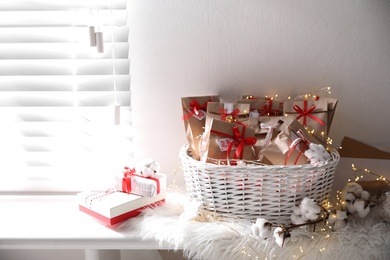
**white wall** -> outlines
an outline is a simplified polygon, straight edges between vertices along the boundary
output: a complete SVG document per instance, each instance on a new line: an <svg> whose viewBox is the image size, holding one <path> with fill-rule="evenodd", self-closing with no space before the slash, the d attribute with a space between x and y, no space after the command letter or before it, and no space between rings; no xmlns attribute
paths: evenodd
<svg viewBox="0 0 390 260"><path fill-rule="evenodd" d="M150 156L161 162L163 171L172 175L178 164L178 150L186 142L183 123L180 118L181 114L180 98L184 96L218 94L226 100L233 100L243 94L278 95L282 97L310 92L328 86L332 87L332 96L340 100L330 134L337 145L345 135L378 147L390 147L389 128L390 68L390 1L378 0L329 0L325 1L303 0L130 0L132 99L134 111L134 128L137 159Z"/></svg>

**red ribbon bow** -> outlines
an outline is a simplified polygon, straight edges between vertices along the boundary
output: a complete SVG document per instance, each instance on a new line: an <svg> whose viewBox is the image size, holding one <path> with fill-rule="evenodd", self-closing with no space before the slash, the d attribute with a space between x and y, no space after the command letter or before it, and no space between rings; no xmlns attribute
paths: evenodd
<svg viewBox="0 0 390 260"><path fill-rule="evenodd" d="M189 118L194 115L198 115L200 110L206 111L207 109L207 103L212 101L211 99L207 101L202 105L201 106L197 100L192 100L189 105L190 105L191 108L189 113L188 113L183 116L182 117L183 120L185 120Z"/></svg>
<svg viewBox="0 0 390 260"><path fill-rule="evenodd" d="M125 169L123 173L124 173L122 180L122 191L128 193L128 195L131 191L132 190L131 185L131 177L135 175L135 168L131 169L128 167L123 168Z"/></svg>
<svg viewBox="0 0 390 260"><path fill-rule="evenodd" d="M307 116L311 118L319 123L323 126L325 125L323 121L311 114L315 109L317 107L313 104L311 108L307 109L307 100L304 100L303 103L304 108L303 109L297 105L294 105L293 108L296 112L301 113L295 118L297 119L301 119L299 118L303 117L303 126L306 126L306 120Z"/></svg>
<svg viewBox="0 0 390 260"><path fill-rule="evenodd" d="M241 135L238 126L234 126L232 129L233 134L231 135L221 132L213 130L209 131L212 133L216 133L215 134L231 138L234 140L229 144L227 151L227 155L228 159L230 154L233 147L237 147L234 155L234 159L242 159L243 157L243 152L245 145L249 145L253 146L257 142L256 138L252 137L244 137L245 133L245 127L242 128L242 132Z"/></svg>
<svg viewBox="0 0 390 260"><path fill-rule="evenodd" d="M262 106L261 111L260 117L261 116L276 116L280 114L280 110L278 110L272 109L273 105L273 100L269 98L267 98L267 100L268 102Z"/></svg>
<svg viewBox="0 0 390 260"><path fill-rule="evenodd" d="M307 148L310 143L305 136L302 130L300 128L296 133L298 137L292 141L292 142L289 148L290 149L286 157L285 161L285 165L286 165L288 160L292 153L298 146L300 143L304 143ZM304 149L300 149L296 159L295 159L294 164L295 166L298 161L299 158L304 151Z"/></svg>
<svg viewBox="0 0 390 260"><path fill-rule="evenodd" d="M150 179L155 181L157 185L157 194L161 193L160 192L160 183L159 179L152 177L146 177L135 174L136 172L134 168L132 169L131 169L128 167L124 167L124 174L122 180L122 191L127 193L127 194L131 193L132 189L131 184L131 179L133 176L137 176L143 178Z"/></svg>
<svg viewBox="0 0 390 260"><path fill-rule="evenodd" d="M231 113L226 113L226 109L222 108L220 109L221 119L222 121L226 121L226 118L231 115L234 118L232 119L236 119L240 110L238 109L233 110Z"/></svg>

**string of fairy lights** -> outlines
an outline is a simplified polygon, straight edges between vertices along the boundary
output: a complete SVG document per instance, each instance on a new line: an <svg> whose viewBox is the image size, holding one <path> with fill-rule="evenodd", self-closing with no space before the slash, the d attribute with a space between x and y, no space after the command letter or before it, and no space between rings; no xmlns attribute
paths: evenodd
<svg viewBox="0 0 390 260"><path fill-rule="evenodd" d="M300 245L290 253L294 259L302 259L310 253L314 251L320 254L326 252L331 239L333 230L332 226L327 223L327 218L330 214L334 214L333 210L338 207L343 203L341 200L341 191L337 191L335 205L332 205L328 200L326 207L323 209L327 212L327 216L322 215L318 217L324 219L318 223L319 227L318 231L313 232L309 239L312 242L308 242L306 247L302 245ZM241 236L242 245L240 251L243 259L253 259L257 260L262 259L267 260L274 259L278 259L277 250L273 250L268 255L264 256L264 252L258 252L258 251L254 243L258 243L241 233L233 227L211 213L204 212L199 211L199 215L203 215L202 218L208 221L221 223L227 226L239 236ZM368 175L374 176L378 180L386 182L390 186L390 181L386 179L383 175L377 174L365 168L359 168L352 164L353 173L347 182L355 182L363 179ZM331 94L331 87L325 87L318 90L308 93L297 95L294 100L310 99L317 100L324 93L327 95ZM168 190L172 192L181 192L176 182L177 173L181 170L180 164L174 172L174 177L172 183L168 186ZM333 145L333 140L329 137L327 137L326 143L331 146ZM275 100L279 97L276 93L274 96L264 96L269 99ZM310 134L314 134L314 130L310 130ZM291 96L286 99L291 100ZM323 132L321 136L325 136ZM306 223L309 225L312 223Z"/></svg>

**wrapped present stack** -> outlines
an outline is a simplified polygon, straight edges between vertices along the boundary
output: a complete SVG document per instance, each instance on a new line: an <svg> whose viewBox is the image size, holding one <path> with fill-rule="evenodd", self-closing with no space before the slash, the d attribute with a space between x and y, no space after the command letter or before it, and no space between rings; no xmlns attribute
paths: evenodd
<svg viewBox="0 0 390 260"><path fill-rule="evenodd" d="M81 211L86 213L109 225L113 225L138 215L146 208L158 206L165 202L166 192L166 175L159 172L160 168L159 163L150 158L147 158L137 163L134 168L124 167L123 172L113 177L113 185L105 190L94 190L81 192L77 194L77 200Z"/></svg>
<svg viewBox="0 0 390 260"><path fill-rule="evenodd" d="M222 98L216 95L188 97L182 97L183 118L191 155L194 159L204 162L233 165L239 161L254 161L267 165L298 165L316 163L329 158L327 141L328 136L338 100L316 96L302 96L293 100L289 99L285 100L274 98L270 98L253 95L243 95L233 102L221 102Z"/></svg>

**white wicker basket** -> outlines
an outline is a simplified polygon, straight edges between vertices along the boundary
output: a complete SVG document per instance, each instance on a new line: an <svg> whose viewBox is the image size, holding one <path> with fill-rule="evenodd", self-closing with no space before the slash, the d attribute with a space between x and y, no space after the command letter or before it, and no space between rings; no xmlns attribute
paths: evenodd
<svg viewBox="0 0 390 260"><path fill-rule="evenodd" d="M187 189L190 198L201 202L201 209L225 220L253 220L257 218L264 218L275 224L289 223L293 207L306 196L325 206L328 200L340 154L335 149L331 150L332 158L326 162L314 165L309 164L305 165L269 166L257 165L237 166L219 165L197 161L189 156L187 144L180 149L180 157Z"/></svg>

